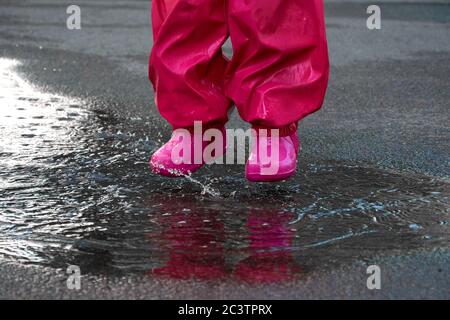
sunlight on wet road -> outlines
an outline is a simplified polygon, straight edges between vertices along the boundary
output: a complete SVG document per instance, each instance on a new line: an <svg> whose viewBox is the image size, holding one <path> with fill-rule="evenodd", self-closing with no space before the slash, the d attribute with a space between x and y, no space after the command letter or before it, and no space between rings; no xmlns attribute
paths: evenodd
<svg viewBox="0 0 450 320"><path fill-rule="evenodd" d="M365 168L338 162L302 163L303 169L295 179L281 184L249 184L244 180L242 166L218 166L207 168L190 179L173 180L150 175L145 161L160 142L153 141L144 124L127 126L110 115L93 109L76 100L42 92L26 82L13 70L20 65L17 61L0 58L0 260L64 268L70 264L79 265L84 273L103 274L124 274L135 273L179 279L230 279L255 283L289 280L317 269L333 267L378 253L432 246L449 246L449 207L450 186L447 182L429 177L396 173L374 168Z"/></svg>
<svg viewBox="0 0 450 320"><path fill-rule="evenodd" d="M1 169L0 176L1 180L0 189L2 193L0 197L2 211L0 215L0 253L33 261L42 261L41 257L35 255L35 248L43 248L42 244L22 239L21 235L27 235L30 231L43 232L56 235L63 228L65 216L49 215L48 211L60 201L58 193L53 193L52 184L43 171L50 167L56 169L57 165L54 161L54 157L66 155L73 151L74 145L80 142L72 140L72 135L76 133L77 124L87 113L79 107L76 100L41 92L32 86L15 73L14 69L20 66L19 61L8 59L0 59L0 149ZM69 220L70 228L81 227L87 227L83 223ZM15 231L15 237L11 238L3 236L12 227ZM48 197L42 197L42 193L47 193Z"/></svg>

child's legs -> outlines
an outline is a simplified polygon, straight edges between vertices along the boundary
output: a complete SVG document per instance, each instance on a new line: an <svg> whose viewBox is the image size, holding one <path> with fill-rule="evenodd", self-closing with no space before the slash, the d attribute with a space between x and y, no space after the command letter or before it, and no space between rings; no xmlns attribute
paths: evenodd
<svg viewBox="0 0 450 320"><path fill-rule="evenodd" d="M226 94L235 101L242 118L256 127L285 128L284 132L285 136L297 128L294 124L309 114L319 109L322 105L327 85L329 68L322 0L293 1L279 0L228 0L228 16L229 30L234 49L233 59L227 71Z"/></svg>
<svg viewBox="0 0 450 320"><path fill-rule="evenodd" d="M227 122L227 111L230 106L230 102L223 92L223 80L228 61L222 55L221 47L228 36L225 14L225 0L152 0L152 16L154 40L154 45L150 60L149 74L156 93L155 98L156 104L161 114L174 128L183 128L192 126L195 121L219 125Z"/></svg>

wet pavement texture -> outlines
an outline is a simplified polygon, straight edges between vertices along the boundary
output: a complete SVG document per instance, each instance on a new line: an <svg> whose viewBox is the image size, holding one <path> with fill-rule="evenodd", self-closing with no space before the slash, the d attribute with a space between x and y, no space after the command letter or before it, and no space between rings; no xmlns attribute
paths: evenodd
<svg viewBox="0 0 450 320"><path fill-rule="evenodd" d="M188 292L218 290L211 283L225 284L231 295L236 287L247 286L247 297L252 297L252 286L259 286L260 297L295 297L312 277L317 285L328 281L328 289L314 291L313 297L341 297L338 289L334 296L327 291L338 281L334 273L337 269L346 271L346 291L365 285L365 272L353 266L358 262L387 263L406 272L426 260L433 270L414 281L428 281L431 292L416 286L416 297L449 297L449 284L436 276L448 274L449 222L450 208L448 102L449 68L448 42L439 42L448 31L448 5L388 4L385 29L391 29L395 36L377 36L364 30L364 15L358 16L364 5L347 3L327 3L327 11L333 72L325 109L306 120L300 130L304 148L299 166L299 173L294 179L278 184L250 184L245 180L242 166L217 165L208 167L189 178L169 179L149 174L146 162L150 154L164 142L170 132L151 106L152 93L146 77L146 52L150 45L146 1L84 1L87 21L80 33L66 31L62 1L0 1L2 7L0 41L0 250L3 290L0 297L22 296L12 288L6 270L16 265L17 278L26 278L25 282L37 281L33 270L64 270L68 265L77 264L101 289L84 292L85 296L127 297L130 293L119 291L123 280L102 286L99 279L148 279L157 283L138 282L160 292L159 297L182 297ZM344 29L354 35L345 39L354 49L347 55L339 41ZM406 26L413 28L409 45L395 39ZM407 288L400 286L380 296L405 297ZM56 297L46 286L35 297ZM245 126L234 114L229 127ZM381 47L383 52L373 50L380 41L394 41ZM423 252L411 261L401 259L416 252ZM346 297L365 296L358 290ZM178 288L180 280L187 281L184 289ZM130 290L140 286L130 280ZM400 6L408 8L402 16ZM65 281L55 276L62 287ZM397 277L408 277L400 271Z"/></svg>

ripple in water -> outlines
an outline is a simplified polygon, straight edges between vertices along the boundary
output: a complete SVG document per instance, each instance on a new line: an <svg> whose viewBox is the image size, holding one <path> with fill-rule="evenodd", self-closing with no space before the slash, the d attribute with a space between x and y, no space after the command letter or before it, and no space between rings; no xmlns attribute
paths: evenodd
<svg viewBox="0 0 450 320"><path fill-rule="evenodd" d="M0 59L1 76L0 111L0 254L2 261L14 261L63 268L70 264L78 264L84 273L138 274L179 279L232 279L251 282L268 282L288 280L308 272L380 253L431 246L449 246L449 189L448 181L422 176L405 174L332 162L302 164L303 169L295 179L279 184L248 184L243 176L243 168L238 166L216 166L207 168L195 176L179 180L173 180L150 175L145 161L158 144L150 138L152 130L158 130L138 121L126 125L106 113L87 108L77 100L41 92L24 81L12 69L19 64L13 60Z"/></svg>

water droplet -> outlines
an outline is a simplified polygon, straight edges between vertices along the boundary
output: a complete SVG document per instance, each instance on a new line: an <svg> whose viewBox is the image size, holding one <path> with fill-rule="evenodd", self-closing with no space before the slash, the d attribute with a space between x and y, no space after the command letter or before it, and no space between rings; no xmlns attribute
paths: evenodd
<svg viewBox="0 0 450 320"><path fill-rule="evenodd" d="M416 231L420 229L421 229L423 228L419 225L414 223L412 224L410 224L409 227L410 229Z"/></svg>

